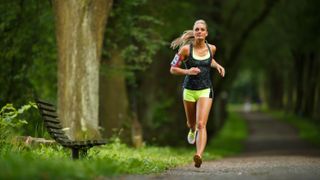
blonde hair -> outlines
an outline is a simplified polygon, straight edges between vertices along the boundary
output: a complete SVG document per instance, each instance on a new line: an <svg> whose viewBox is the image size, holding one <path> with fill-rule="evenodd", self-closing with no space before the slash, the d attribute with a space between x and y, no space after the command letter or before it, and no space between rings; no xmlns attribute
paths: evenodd
<svg viewBox="0 0 320 180"><path fill-rule="evenodd" d="M174 49L178 48L179 46L179 48L187 44L191 44L192 43L194 39L194 35L193 30L187 30L185 31L184 31L182 35L179 37L175 39L171 42L171 48ZM194 27L197 23L201 23L205 25L207 30L207 25L205 21L201 19L196 21L195 20Z"/></svg>

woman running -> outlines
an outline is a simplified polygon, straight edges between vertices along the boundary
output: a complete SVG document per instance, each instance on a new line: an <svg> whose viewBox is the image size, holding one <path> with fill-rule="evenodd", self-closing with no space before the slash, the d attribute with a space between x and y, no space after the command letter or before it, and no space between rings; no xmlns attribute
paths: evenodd
<svg viewBox="0 0 320 180"><path fill-rule="evenodd" d="M179 50L172 61L170 70L171 74L178 75L186 75L183 84L183 99L184 107L187 119L187 125L190 129L187 140L190 144L194 144L196 141L196 152L193 158L195 167L199 168L202 163L202 155L206 146L207 136L206 126L209 114L212 104L213 93L210 73L211 67L216 68L220 75L224 78L225 72L224 68L215 61L213 57L216 51L216 46L207 43L206 38L208 36L207 25L204 20L198 20L194 23L193 30L187 30L170 44L173 49L179 47ZM185 69L179 67L183 61L185 65Z"/></svg>

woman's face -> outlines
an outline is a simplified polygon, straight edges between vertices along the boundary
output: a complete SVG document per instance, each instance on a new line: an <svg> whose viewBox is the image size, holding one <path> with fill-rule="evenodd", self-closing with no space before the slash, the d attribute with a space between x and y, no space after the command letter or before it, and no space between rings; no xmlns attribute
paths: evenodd
<svg viewBox="0 0 320 180"><path fill-rule="evenodd" d="M196 23L194 26L193 31L195 39L201 40L206 38L208 34L206 26L204 23Z"/></svg>

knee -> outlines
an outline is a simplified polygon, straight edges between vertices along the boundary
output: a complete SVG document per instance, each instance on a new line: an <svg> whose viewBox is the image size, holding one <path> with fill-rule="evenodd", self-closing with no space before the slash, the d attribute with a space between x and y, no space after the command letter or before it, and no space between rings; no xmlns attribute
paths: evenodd
<svg viewBox="0 0 320 180"><path fill-rule="evenodd" d="M198 130L205 129L206 128L206 124L203 122L198 122L197 125Z"/></svg>
<svg viewBox="0 0 320 180"><path fill-rule="evenodd" d="M193 124L187 121L187 125L188 127L193 129L194 127L195 129L195 124Z"/></svg>

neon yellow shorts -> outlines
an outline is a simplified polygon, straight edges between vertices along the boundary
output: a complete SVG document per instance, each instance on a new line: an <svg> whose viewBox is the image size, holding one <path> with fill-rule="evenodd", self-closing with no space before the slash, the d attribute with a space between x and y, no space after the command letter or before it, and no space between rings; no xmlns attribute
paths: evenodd
<svg viewBox="0 0 320 180"><path fill-rule="evenodd" d="M183 92L183 100L192 102L196 102L200 97L206 97L211 98L213 97L213 93L211 88L205 88L207 89L196 90L184 89Z"/></svg>

